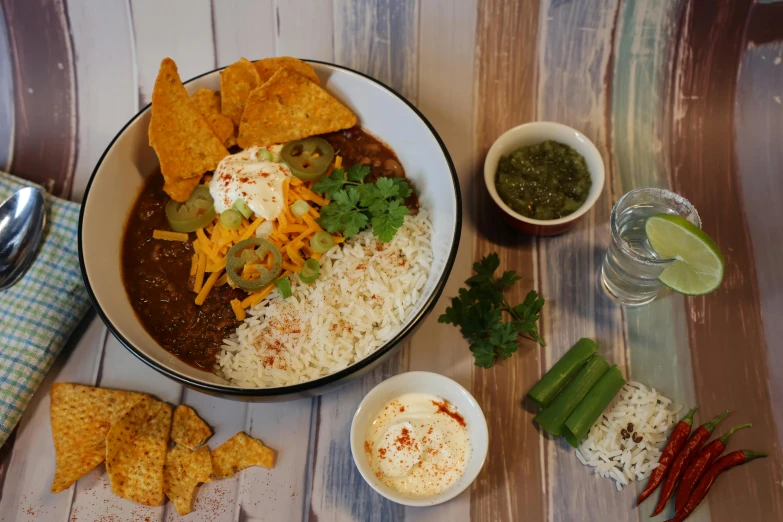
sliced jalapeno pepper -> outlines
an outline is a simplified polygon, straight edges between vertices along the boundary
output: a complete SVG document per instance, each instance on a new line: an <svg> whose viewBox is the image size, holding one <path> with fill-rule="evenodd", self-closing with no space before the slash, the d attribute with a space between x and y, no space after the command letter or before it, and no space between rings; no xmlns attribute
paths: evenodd
<svg viewBox="0 0 783 522"><path fill-rule="evenodd" d="M226 257L226 271L230 280L238 287L249 292L260 291L277 277L282 269L282 257L278 248L266 239L258 238L251 238L239 242L230 249ZM260 277L254 280L249 280L242 277L241 271L245 264L259 264L270 252L273 257L273 265L271 269L263 267L259 269Z"/></svg>
<svg viewBox="0 0 783 522"><path fill-rule="evenodd" d="M186 202L182 203L171 200L167 203L165 210L168 222L173 231L189 233L206 226L212 222L216 215L213 198L211 197L208 185L198 185L193 191Z"/></svg>
<svg viewBox="0 0 783 522"><path fill-rule="evenodd" d="M335 156L334 150L330 144L322 138L313 137L302 140L297 140L286 144L281 151L281 158L291 169L295 176L305 181L310 181L318 179L327 171Z"/></svg>

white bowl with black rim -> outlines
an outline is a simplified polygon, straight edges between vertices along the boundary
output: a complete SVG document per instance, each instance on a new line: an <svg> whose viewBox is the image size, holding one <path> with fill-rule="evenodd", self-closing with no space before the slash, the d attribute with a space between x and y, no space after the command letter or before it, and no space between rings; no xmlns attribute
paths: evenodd
<svg viewBox="0 0 783 522"><path fill-rule="evenodd" d="M382 346L370 355L335 373L301 384L270 388L245 388L234 385L217 375L188 365L161 347L145 329L132 307L124 286L121 266L122 242L129 214L148 177L158 171L158 158L148 143L149 105L129 121L111 142L95 168L85 193L79 224L79 253L83 278L96 310L109 329L127 349L158 372L195 390L234 399L263 401L290 400L325 393L372 369L388 357L404 338L413 332L433 308L443 289L455 259L460 236L462 216L460 192L457 175L446 147L431 124L410 102L380 82L358 72L336 65L312 61L312 65L325 89L356 113L360 126L386 143L395 151L419 197L421 206L429 212L433 228L432 246L434 259L428 279L417 302L405 321ZM220 90L220 72L219 68L184 83L190 94L201 88Z"/></svg>

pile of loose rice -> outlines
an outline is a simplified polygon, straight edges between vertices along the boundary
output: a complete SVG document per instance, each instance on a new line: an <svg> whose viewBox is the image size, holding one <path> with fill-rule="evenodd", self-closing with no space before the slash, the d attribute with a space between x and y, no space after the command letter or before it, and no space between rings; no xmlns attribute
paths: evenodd
<svg viewBox="0 0 783 522"><path fill-rule="evenodd" d="M390 243L379 242L369 229L357 234L340 247L333 248L322 257L320 276L316 282L309 285L300 283L297 276L291 277L293 296L283 300L276 290L263 302L249 311L248 317L232 337L225 340L216 365L217 372L232 383L244 387L276 387L306 382L337 371L365 357L385 343L399 329L418 300L429 274L433 258L431 244L432 226L423 208L414 216L406 216L404 223Z"/></svg>
<svg viewBox="0 0 783 522"><path fill-rule="evenodd" d="M626 384L620 392L618 401L611 408L607 409L591 429L587 437L576 451L577 458L584 465L594 467L597 475L615 480L618 491L631 482L646 479L657 466L661 452L667 441L671 430L677 422L677 416L683 406L672 408L672 401L640 383L631 381ZM629 423L633 425L633 431L627 439L620 433L628 428ZM633 440L633 432L642 437L641 442L637 443Z"/></svg>

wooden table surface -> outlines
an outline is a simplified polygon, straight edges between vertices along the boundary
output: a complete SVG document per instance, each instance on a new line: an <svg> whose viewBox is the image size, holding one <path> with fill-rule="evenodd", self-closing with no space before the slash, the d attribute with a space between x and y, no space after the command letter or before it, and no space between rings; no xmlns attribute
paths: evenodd
<svg viewBox="0 0 783 522"><path fill-rule="evenodd" d="M356 521L428 520L517 521L646 520L652 506L634 510L635 487L616 492L613 482L594 478L567 445L540 435L520 400L540 375L582 335L599 339L603 355L620 366L626 375L655 387L684 405L700 405L704 418L728 407L733 412L727 424L755 423L735 437L729 449L748 448L771 453L769 458L735 470L719 481L692 521L783 520L783 272L780 261L783 246L783 2L739 0L316 0L167 0L0 0L0 168L46 185L54 194L79 200L100 154L123 124L148 102L161 57L172 56L185 79L245 57L290 55L338 63L368 73L402 93L422 110L445 140L460 175L465 212L459 255L444 295L431 316L391 362L363 380L319 398L279 404L248 404L218 399L187 390L136 360L94 316L86 320L32 402L15 434L1 450L1 521L177 520L173 507L145 508L111 495L102 465L65 493L48 493L55 463L48 416L48 387L57 380L150 392L169 402L193 405L216 430L211 447L244 429L280 452L274 471L255 468L200 488L189 520ZM457 499L436 508L410 509L385 501L365 484L353 464L348 443L349 422L360 399L383 378L408 369L432 370L454 378L470 388L484 409L490 428L490 456L477 482ZM597 277L608 241L608 217L614 200L638 186L669 187L692 201L702 215L704 229L717 240L728 261L724 284L716 293L696 299L670 295L644 308L624 310L603 296ZM608 180L599 202L574 231L551 239L524 238L502 224L482 185L482 158L493 140L507 128L532 120L553 120L579 128L596 143L604 158ZM535 287L547 300L540 326L548 348L524 344L514 358L489 370L473 367L467 346L454 328L435 321L468 274L473 259L497 250L505 267L522 273L513 299Z"/></svg>

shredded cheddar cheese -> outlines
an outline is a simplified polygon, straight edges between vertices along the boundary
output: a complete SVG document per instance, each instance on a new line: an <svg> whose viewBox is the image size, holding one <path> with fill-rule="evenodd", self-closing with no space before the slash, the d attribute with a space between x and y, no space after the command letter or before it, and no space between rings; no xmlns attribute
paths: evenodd
<svg viewBox="0 0 783 522"><path fill-rule="evenodd" d="M154 229L153 232L153 238L156 239L174 241L187 242L189 238L187 233L182 233L162 230Z"/></svg>

